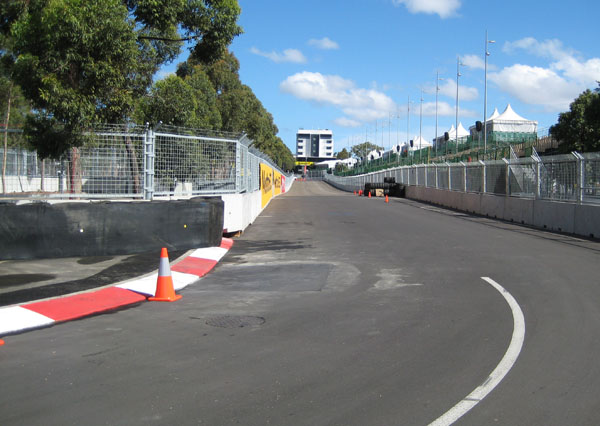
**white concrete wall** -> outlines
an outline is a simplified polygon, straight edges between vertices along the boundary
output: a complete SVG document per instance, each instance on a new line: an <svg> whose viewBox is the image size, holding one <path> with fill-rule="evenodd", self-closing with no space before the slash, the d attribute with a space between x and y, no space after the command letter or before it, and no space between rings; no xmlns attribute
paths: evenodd
<svg viewBox="0 0 600 426"><path fill-rule="evenodd" d="M261 191L237 194L225 194L220 196L224 202L224 232L233 233L244 231L259 216L263 209L261 207ZM286 193L290 190L294 182L294 178L286 178Z"/></svg>
<svg viewBox="0 0 600 426"><path fill-rule="evenodd" d="M532 226L543 229L580 235L590 237L600 238L600 205L593 205L521 198L499 195L460 192L413 186L406 186L406 198L422 201L476 214Z"/></svg>

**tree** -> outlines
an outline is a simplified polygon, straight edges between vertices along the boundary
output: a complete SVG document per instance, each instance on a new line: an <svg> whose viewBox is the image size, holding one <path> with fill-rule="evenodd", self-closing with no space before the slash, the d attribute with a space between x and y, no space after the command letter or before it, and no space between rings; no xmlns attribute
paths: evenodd
<svg viewBox="0 0 600 426"><path fill-rule="evenodd" d="M600 82L599 87L592 91L588 89L579 95L570 105L570 110L559 114L558 122L550 128L550 133L553 137L561 142L560 149L564 152L578 151L583 152L600 151Z"/></svg>
<svg viewBox="0 0 600 426"><path fill-rule="evenodd" d="M383 150L383 147L380 147L367 141L361 144L356 145L352 147L352 153L356 156L360 158L366 158L369 152L373 151L374 150Z"/></svg>
<svg viewBox="0 0 600 426"><path fill-rule="evenodd" d="M83 145L85 132L94 123L122 121L131 114L136 99L144 95L152 83L152 77L162 64L175 59L185 41L191 42L192 56L207 62L215 61L241 29L236 23L240 10L236 0L14 0L0 4L0 31L11 38L14 57L14 79L23 89L25 96L31 100L35 113L27 122L26 132L41 157L58 157L70 147Z"/></svg>
<svg viewBox="0 0 600 426"><path fill-rule="evenodd" d="M350 153L345 149L347 148L343 148L342 151L338 152L336 156L337 159L342 159L340 160L347 159L350 157Z"/></svg>

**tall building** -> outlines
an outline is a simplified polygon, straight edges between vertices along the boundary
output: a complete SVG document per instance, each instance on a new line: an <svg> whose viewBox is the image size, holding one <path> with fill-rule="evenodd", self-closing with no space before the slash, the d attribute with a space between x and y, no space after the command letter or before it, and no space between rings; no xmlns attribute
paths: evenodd
<svg viewBox="0 0 600 426"><path fill-rule="evenodd" d="M308 163L312 163L320 161L327 160L334 158L334 149L333 132L327 129L323 130L309 130L301 129L297 131L296 140L296 156L297 162Z"/></svg>

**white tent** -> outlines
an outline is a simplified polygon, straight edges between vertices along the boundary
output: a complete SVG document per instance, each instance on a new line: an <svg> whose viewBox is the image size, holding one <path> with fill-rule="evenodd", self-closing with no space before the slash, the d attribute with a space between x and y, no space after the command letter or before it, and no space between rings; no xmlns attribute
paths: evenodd
<svg viewBox="0 0 600 426"><path fill-rule="evenodd" d="M421 136L419 136L414 139L413 140L413 145L411 148L409 145L409 151L417 151L425 148L432 147L432 143L426 140Z"/></svg>
<svg viewBox="0 0 600 426"><path fill-rule="evenodd" d="M463 127L462 122L459 122L458 129L456 132L453 126L452 127L448 133L449 135L449 140L454 141L458 138L459 140L466 137L470 135L469 131L468 131Z"/></svg>
<svg viewBox="0 0 600 426"><path fill-rule="evenodd" d="M537 121L528 120L515 113L510 104L509 103L503 113L495 117L491 117L487 124L487 132L500 132L523 133L537 133Z"/></svg>

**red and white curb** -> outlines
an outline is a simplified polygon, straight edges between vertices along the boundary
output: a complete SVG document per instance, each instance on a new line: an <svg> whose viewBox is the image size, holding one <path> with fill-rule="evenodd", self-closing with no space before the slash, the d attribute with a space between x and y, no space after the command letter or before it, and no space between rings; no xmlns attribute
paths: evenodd
<svg viewBox="0 0 600 426"><path fill-rule="evenodd" d="M46 327L58 322L68 321L146 301L148 296L155 296L158 271L147 276L127 281L121 284L92 291L16 306L0 308L0 337L35 328ZM223 238L220 246L197 249L181 261L170 267L175 291L180 290L193 283L213 269L234 243L232 239Z"/></svg>

